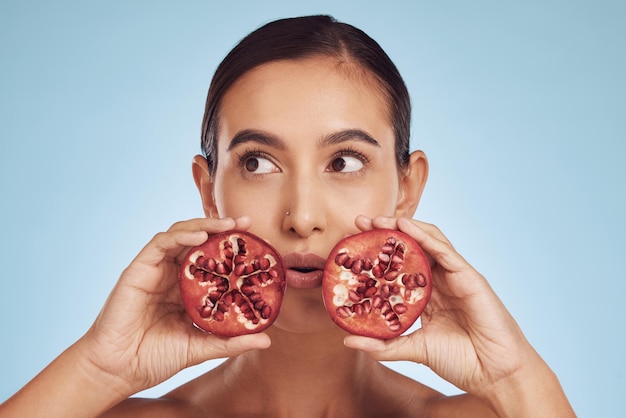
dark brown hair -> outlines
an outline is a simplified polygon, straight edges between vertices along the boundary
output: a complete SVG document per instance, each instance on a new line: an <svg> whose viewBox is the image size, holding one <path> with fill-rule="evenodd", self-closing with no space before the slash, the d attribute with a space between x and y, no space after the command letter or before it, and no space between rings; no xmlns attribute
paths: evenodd
<svg viewBox="0 0 626 418"><path fill-rule="evenodd" d="M405 84L396 67L380 45L361 30L351 25L339 22L330 16L320 15L281 19L266 24L248 35L235 46L219 65L214 75L209 89L202 126L201 145L203 153L207 160L210 174L214 175L217 162L217 139L219 123L219 110L221 99L234 82L248 71L263 64L274 61L300 59L315 56L329 56L350 61L368 71L378 80L389 104L391 121L394 127L396 158L399 167L405 167L409 159L409 145L411 108L409 95Z"/></svg>

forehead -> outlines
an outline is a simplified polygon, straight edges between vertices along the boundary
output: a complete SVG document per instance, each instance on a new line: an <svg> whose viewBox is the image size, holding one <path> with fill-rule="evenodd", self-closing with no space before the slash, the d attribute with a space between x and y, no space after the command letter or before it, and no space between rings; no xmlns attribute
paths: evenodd
<svg viewBox="0 0 626 418"><path fill-rule="evenodd" d="M220 135L231 136L238 129L270 129L278 134L296 127L302 130L317 131L337 129L356 128L377 131L379 135L387 135L391 129L390 107L381 84L372 74L353 63L330 57L314 57L305 59L276 61L261 65L249 71L239 78L229 89L223 98L220 108Z"/></svg>

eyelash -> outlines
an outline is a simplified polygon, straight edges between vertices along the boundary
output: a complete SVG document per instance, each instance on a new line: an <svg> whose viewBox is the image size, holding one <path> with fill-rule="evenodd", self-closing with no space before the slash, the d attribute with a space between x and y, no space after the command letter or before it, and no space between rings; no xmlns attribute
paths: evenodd
<svg viewBox="0 0 626 418"><path fill-rule="evenodd" d="M351 147L346 148L342 149L335 153L331 158L331 164L334 159L339 158L345 156L349 156L357 158L360 161L366 166L370 163L370 159L364 154L356 149Z"/></svg>
<svg viewBox="0 0 626 418"><path fill-rule="evenodd" d="M254 148L252 149L244 150L242 154L237 153L238 162L238 166L240 170L245 171L245 164L249 158L263 158L268 160L273 161L271 156L267 153L259 149ZM252 172L247 174L253 174Z"/></svg>

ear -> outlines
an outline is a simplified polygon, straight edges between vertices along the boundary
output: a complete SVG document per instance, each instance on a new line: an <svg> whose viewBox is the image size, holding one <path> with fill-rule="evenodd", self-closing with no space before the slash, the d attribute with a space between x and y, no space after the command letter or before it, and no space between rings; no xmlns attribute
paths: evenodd
<svg viewBox="0 0 626 418"><path fill-rule="evenodd" d="M415 151L410 156L408 167L400 174L399 194L395 212L395 218L406 217L412 218L416 210L427 180L428 174L428 161L425 154L421 151Z"/></svg>
<svg viewBox="0 0 626 418"><path fill-rule="evenodd" d="M219 217L216 205L215 204L213 190L213 183L212 178L209 172L207 161L202 155L197 155L193 157L192 166L192 172L195 184L200 194L205 215L208 218Z"/></svg>

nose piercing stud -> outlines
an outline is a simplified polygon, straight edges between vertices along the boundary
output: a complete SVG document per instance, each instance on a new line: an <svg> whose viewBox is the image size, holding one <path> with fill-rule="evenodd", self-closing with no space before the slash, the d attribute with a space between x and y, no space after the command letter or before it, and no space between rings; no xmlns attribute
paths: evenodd
<svg viewBox="0 0 626 418"><path fill-rule="evenodd" d="M285 214L287 216L291 215L290 214L290 211L286 211Z"/></svg>

